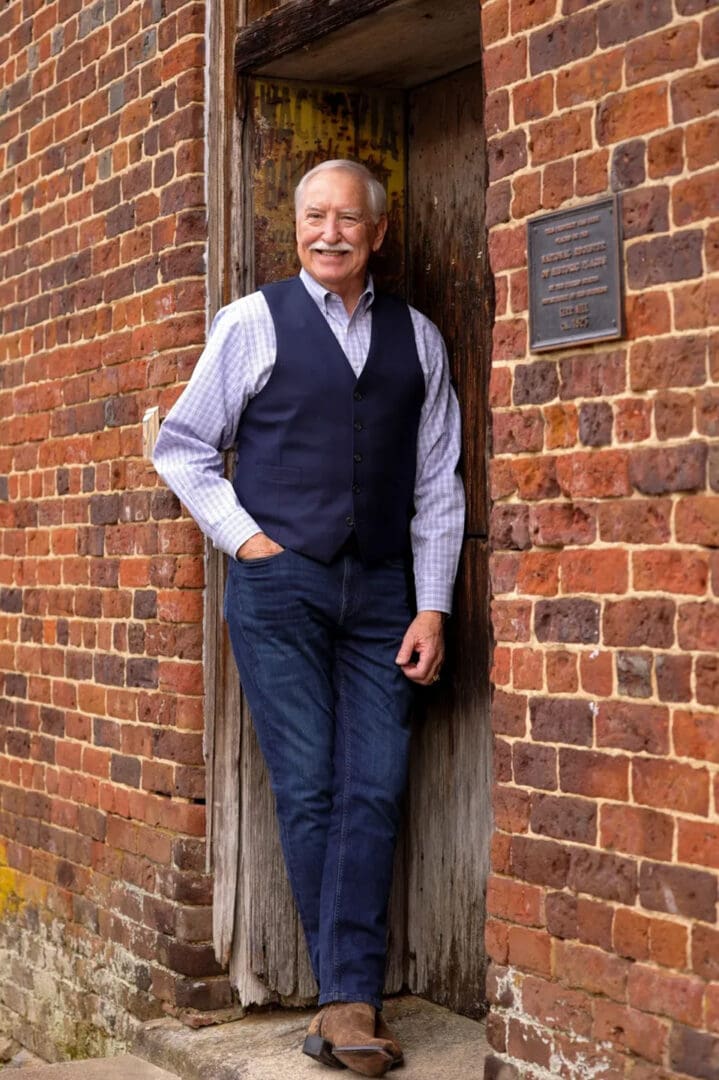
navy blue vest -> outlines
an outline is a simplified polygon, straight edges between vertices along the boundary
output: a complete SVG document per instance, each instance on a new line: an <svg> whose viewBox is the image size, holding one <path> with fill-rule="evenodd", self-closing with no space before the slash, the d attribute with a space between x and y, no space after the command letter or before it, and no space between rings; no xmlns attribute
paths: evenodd
<svg viewBox="0 0 719 1080"><path fill-rule="evenodd" d="M249 402L239 422L234 486L241 503L269 536L279 544L328 563L354 532L363 562L373 563L407 553L413 505L418 424L425 395L424 375L419 361L410 313L405 302L379 293L373 300L371 345L365 366L358 380L319 308L298 277L262 287L278 338L276 360L267 385Z"/></svg>

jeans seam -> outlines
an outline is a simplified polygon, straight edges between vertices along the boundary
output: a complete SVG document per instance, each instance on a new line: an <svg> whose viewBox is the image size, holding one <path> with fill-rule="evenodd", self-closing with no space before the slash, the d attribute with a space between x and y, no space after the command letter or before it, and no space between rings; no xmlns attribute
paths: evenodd
<svg viewBox="0 0 719 1080"><path fill-rule="evenodd" d="M333 945L333 992L339 993L339 967L338 930L339 912L342 888L345 853L346 835L347 806L348 800L347 794L349 783L351 767L351 760L350 741L347 708L343 691L345 677L343 671L340 675L338 691L339 700L343 703L343 719L345 727L345 764L340 825L339 848L337 863L337 871L335 901L333 913L332 941Z"/></svg>

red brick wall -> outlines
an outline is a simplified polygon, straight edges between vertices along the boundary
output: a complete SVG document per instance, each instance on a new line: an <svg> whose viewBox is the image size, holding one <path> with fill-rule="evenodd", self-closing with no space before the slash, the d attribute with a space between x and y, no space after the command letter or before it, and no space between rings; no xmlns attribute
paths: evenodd
<svg viewBox="0 0 719 1080"><path fill-rule="evenodd" d="M142 456L142 413L185 380L199 352L205 326L204 91L204 3L187 0L6 0L0 14L0 692L0 1026L48 1057L99 1050L160 1008L226 1003L230 987L217 973L210 945L210 883L204 875L201 665L202 548L199 536Z"/></svg>
<svg viewBox="0 0 719 1080"><path fill-rule="evenodd" d="M719 1076L719 932L716 925L719 858L719 609L715 599L719 578L719 456L719 336L710 331L719 321L719 99L719 13L702 0L560 0L492 0L482 6L490 166L489 227L497 300L493 364L492 554L496 829L488 901L487 947L491 958L488 1077L652 1078ZM621 191L625 245L627 335L624 341L534 355L528 351L526 219L539 212L576 204L611 191Z"/></svg>

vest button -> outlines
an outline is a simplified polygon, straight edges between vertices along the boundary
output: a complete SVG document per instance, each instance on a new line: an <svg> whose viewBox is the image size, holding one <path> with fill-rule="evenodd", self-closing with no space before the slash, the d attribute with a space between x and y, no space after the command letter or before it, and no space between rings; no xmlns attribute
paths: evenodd
<svg viewBox="0 0 719 1080"><path fill-rule="evenodd" d="M360 485L356 483L355 482L352 486L352 491L354 494L358 494L361 490Z"/></svg>
<svg viewBox="0 0 719 1080"><path fill-rule="evenodd" d="M354 430L359 431L363 430L363 425L360 421L356 421L354 424Z"/></svg>
<svg viewBox="0 0 719 1080"><path fill-rule="evenodd" d="M353 393L354 400L359 401L363 400L363 393L357 390Z"/></svg>
<svg viewBox="0 0 719 1080"><path fill-rule="evenodd" d="M345 519L345 523L348 527L352 528L353 527L355 523L354 518L350 515L348 515Z"/></svg>
<svg viewBox="0 0 719 1080"><path fill-rule="evenodd" d="M355 463L361 463L363 459L362 454L360 453L355 453L353 456Z"/></svg>

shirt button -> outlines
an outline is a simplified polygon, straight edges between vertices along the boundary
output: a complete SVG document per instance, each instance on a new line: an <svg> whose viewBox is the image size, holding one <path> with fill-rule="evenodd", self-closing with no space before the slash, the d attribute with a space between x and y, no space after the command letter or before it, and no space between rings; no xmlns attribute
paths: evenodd
<svg viewBox="0 0 719 1080"><path fill-rule="evenodd" d="M353 457L356 464L357 463L361 463L363 459L362 454L360 453L355 453Z"/></svg>
<svg viewBox="0 0 719 1080"><path fill-rule="evenodd" d="M354 494L358 494L361 490L360 485L356 483L355 482L352 486L352 491Z"/></svg>
<svg viewBox="0 0 719 1080"><path fill-rule="evenodd" d="M345 518L345 522L348 527L353 527L355 523L354 518L349 515Z"/></svg>
<svg viewBox="0 0 719 1080"><path fill-rule="evenodd" d="M363 396L362 392L358 391L355 391L353 395L354 399L354 400L359 401L363 400Z"/></svg>
<svg viewBox="0 0 719 1080"><path fill-rule="evenodd" d="M363 430L363 425L361 422L357 421L354 424L354 430L359 431Z"/></svg>

